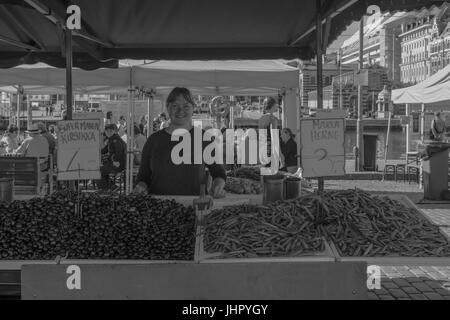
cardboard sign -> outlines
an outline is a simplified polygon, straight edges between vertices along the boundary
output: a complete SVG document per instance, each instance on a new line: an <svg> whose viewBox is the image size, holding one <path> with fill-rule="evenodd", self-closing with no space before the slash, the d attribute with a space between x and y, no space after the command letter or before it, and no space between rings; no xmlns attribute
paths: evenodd
<svg viewBox="0 0 450 320"><path fill-rule="evenodd" d="M320 177L337 176L345 175L345 148L344 143L345 119L325 119L317 118L315 119L305 119L301 121L301 133L300 137L301 143L301 161L303 169L303 177L308 178Z"/></svg>
<svg viewBox="0 0 450 320"><path fill-rule="evenodd" d="M58 180L73 180L96 179L100 179L100 166L101 162L100 149L101 138L100 129L100 120L95 119L59 121L58 124L57 154Z"/></svg>
<svg viewBox="0 0 450 320"><path fill-rule="evenodd" d="M81 112L77 113L73 113L72 118L72 119L76 120L87 119L96 119L100 120L100 131L103 132L104 132L104 120L105 114L102 112Z"/></svg>
<svg viewBox="0 0 450 320"><path fill-rule="evenodd" d="M322 110L317 110L316 113L315 117L317 118L324 119L331 119L346 118L348 112L346 110L340 109L320 109Z"/></svg>

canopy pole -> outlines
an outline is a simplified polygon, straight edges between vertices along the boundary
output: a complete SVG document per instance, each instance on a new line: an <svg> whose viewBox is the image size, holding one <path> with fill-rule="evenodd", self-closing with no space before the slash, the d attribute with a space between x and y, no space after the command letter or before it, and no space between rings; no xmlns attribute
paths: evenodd
<svg viewBox="0 0 450 320"><path fill-rule="evenodd" d="M14 122L14 118L13 101L13 94L11 93L9 93L9 125L12 125Z"/></svg>
<svg viewBox="0 0 450 320"><path fill-rule="evenodd" d="M31 106L30 97L31 96L27 95L27 129L30 129L30 127L32 123L32 110Z"/></svg>
<svg viewBox="0 0 450 320"><path fill-rule="evenodd" d="M410 151L410 126L409 121L406 125L406 156L408 156L408 154ZM405 112L407 118L408 117L410 116L410 104L406 104L406 108Z"/></svg>
<svg viewBox="0 0 450 320"><path fill-rule="evenodd" d="M72 45L72 32L69 28L65 28L65 45L66 53L65 51L66 61L66 120L72 120L73 104L72 80L72 68L73 64Z"/></svg>
<svg viewBox="0 0 450 320"><path fill-rule="evenodd" d="M149 96L147 100L147 114L148 120L146 125L147 127L147 139L152 133L152 127L151 123L153 106L153 96Z"/></svg>
<svg viewBox="0 0 450 320"><path fill-rule="evenodd" d="M17 99L16 118L16 123L18 130L19 135L20 133L21 128L20 123L20 109L22 104L23 98L22 94L23 94L22 86L20 85L19 84L17 91Z"/></svg>
<svg viewBox="0 0 450 320"><path fill-rule="evenodd" d="M392 114L390 110L388 113L389 114L388 123L387 133L386 140L384 156L384 163L383 167L385 168L387 160L387 156L389 145L389 139L391 124L391 122ZM384 182L386 170L383 170L383 180Z"/></svg>
<svg viewBox="0 0 450 320"><path fill-rule="evenodd" d="M322 0L316 0L316 39L317 61L317 109L319 110L323 109L323 85L322 81L323 77L322 70L323 72L322 49ZM324 178L319 176L318 181L318 192L324 191Z"/></svg>
<svg viewBox="0 0 450 320"><path fill-rule="evenodd" d="M422 103L421 108L421 141L424 142L424 134L425 118L425 105L426 104Z"/></svg>
<svg viewBox="0 0 450 320"><path fill-rule="evenodd" d="M356 137L357 156L356 160L357 164L357 171L360 172L364 170L364 155L363 132L363 122L362 118L363 108L362 104L363 102L363 89L361 83L358 86L358 101ZM361 76L364 68L364 14L360 20L359 43L359 70Z"/></svg>

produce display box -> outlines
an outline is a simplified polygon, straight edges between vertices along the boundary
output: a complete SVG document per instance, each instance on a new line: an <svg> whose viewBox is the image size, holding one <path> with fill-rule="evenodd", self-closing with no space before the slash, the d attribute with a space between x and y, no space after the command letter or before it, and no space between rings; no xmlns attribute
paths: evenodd
<svg viewBox="0 0 450 320"><path fill-rule="evenodd" d="M204 218L209 212L199 213L198 217L197 232L194 261L200 263L251 263L274 262L278 263L282 262L286 263L293 262L335 262L336 258L330 245L324 238L323 240L325 247L324 251L311 254L307 254L294 257L266 257L244 258L230 258L219 252L217 253L209 253L204 251L204 239L203 235L204 231Z"/></svg>
<svg viewBox="0 0 450 320"><path fill-rule="evenodd" d="M345 262L349 262L364 261L368 263L368 265L388 265L392 266L399 265L419 265L424 266L428 265L439 266L439 265L446 266L450 265L450 257L416 257L394 256L364 257L366 256L350 257L342 256L334 243L331 240L329 243L333 256L336 257L336 261ZM433 224L430 218L423 214L423 213L407 196L401 195L387 195L390 199L398 201L405 205L406 207L414 209L414 210L420 217L428 222ZM439 228L440 233L450 242L450 237Z"/></svg>

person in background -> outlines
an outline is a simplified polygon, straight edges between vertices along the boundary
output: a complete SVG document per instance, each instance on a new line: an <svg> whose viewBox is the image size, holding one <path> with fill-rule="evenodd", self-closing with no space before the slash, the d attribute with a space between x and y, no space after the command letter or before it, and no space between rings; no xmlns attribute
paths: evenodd
<svg viewBox="0 0 450 320"><path fill-rule="evenodd" d="M190 163L175 164L172 155L173 148L180 142L172 140L172 135L177 134L179 130L183 130L184 134L189 134L191 138L191 150L194 150L194 130L202 130L192 125L192 117L195 106L194 98L188 89L178 87L173 89L166 99L166 107L171 121L169 127L163 129L151 135L145 144L142 155L142 160L136 180L137 184L134 190L135 193L145 193L165 195L199 195L200 187L206 180L206 169L207 167L213 180L208 194L216 198L221 198L225 197L225 193L224 189L226 177L226 172L222 165L214 163L210 165L206 165L202 160L202 164L194 164L194 152L189 153ZM209 144L204 141L203 149Z"/></svg>
<svg viewBox="0 0 450 320"><path fill-rule="evenodd" d="M117 124L118 131L118 135L121 137L126 134L126 121L124 116L120 116L119 120Z"/></svg>
<svg viewBox="0 0 450 320"><path fill-rule="evenodd" d="M28 136L22 143L21 145L14 153L18 155L22 155L28 157L43 157L47 158L49 155L49 148L50 150L49 144L46 138L41 135L41 131L36 124L32 124L29 129L25 132Z"/></svg>
<svg viewBox="0 0 450 320"><path fill-rule="evenodd" d="M46 111L46 116L50 115L49 114L49 107L47 106L45 107Z"/></svg>
<svg viewBox="0 0 450 320"><path fill-rule="evenodd" d="M112 111L108 111L106 114L106 118L104 118L104 126L108 125L113 124L113 115Z"/></svg>
<svg viewBox="0 0 450 320"><path fill-rule="evenodd" d="M161 130L165 128L169 127L170 123L170 119L167 119L167 117L165 113L162 113L160 116L161 119L160 120L161 122L159 130Z"/></svg>
<svg viewBox="0 0 450 320"><path fill-rule="evenodd" d="M446 126L445 122L441 117L441 113L436 111L434 119L432 120L430 132L430 139L436 141L443 141L445 132L446 130Z"/></svg>
<svg viewBox="0 0 450 320"><path fill-rule="evenodd" d="M41 132L41 135L45 138L47 139L49 146L49 154L52 155L53 159L55 159L56 153L56 139L48 132L46 127L44 123L43 122L39 122L38 121L37 126Z"/></svg>
<svg viewBox="0 0 450 320"><path fill-rule="evenodd" d="M264 110L263 108L264 115L258 120L258 128L261 130L266 130L267 140L267 154L269 157L273 154L271 152L272 140L271 133L270 129L278 129L279 125L279 121L273 114L278 110L278 106L276 101L273 97L269 97L264 100L263 104ZM266 165L269 166L269 164Z"/></svg>
<svg viewBox="0 0 450 320"><path fill-rule="evenodd" d="M118 173L124 170L126 165L126 144L120 137L117 133L117 126L113 124L105 125L105 133L107 140L101 152L103 161L101 168L100 166L101 178L99 185L100 189L107 189L112 187L109 178L109 174L114 173Z"/></svg>
<svg viewBox="0 0 450 320"><path fill-rule="evenodd" d="M55 130L55 125L50 125L49 128L49 132L55 139L55 140L57 139L56 128Z"/></svg>
<svg viewBox="0 0 450 320"><path fill-rule="evenodd" d="M142 115L140 118L139 127L140 132L146 137L148 136L147 133L147 126L148 120L147 122L147 117L146 115Z"/></svg>
<svg viewBox="0 0 450 320"><path fill-rule="evenodd" d="M281 171L286 171L290 173L296 173L298 169L297 158L297 144L295 141L295 136L289 128L285 128L281 130L281 142L280 146L281 150L281 158L282 166Z"/></svg>
<svg viewBox="0 0 450 320"><path fill-rule="evenodd" d="M142 156L142 152L144 148L145 142L146 144L147 139L141 132L139 128L140 127L134 126L134 145L135 155L134 159L135 165L139 165L141 164Z"/></svg>
<svg viewBox="0 0 450 320"><path fill-rule="evenodd" d="M19 148L19 146L18 127L14 124L10 124L7 129L0 141L4 146L4 152L9 154L14 152L15 150Z"/></svg>
<svg viewBox="0 0 450 320"><path fill-rule="evenodd" d="M67 110L63 110L61 113L62 119L63 121L67 120Z"/></svg>

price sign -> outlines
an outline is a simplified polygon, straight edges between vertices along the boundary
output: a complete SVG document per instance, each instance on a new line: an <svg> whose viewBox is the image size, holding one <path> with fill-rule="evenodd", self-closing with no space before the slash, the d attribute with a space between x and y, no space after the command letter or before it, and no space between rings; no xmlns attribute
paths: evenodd
<svg viewBox="0 0 450 320"><path fill-rule="evenodd" d="M317 118L315 119L305 119L301 121L301 158L303 170L303 177L308 178L313 178L345 175L345 149L344 142L345 120L341 118L329 119L323 119Z"/></svg>
<svg viewBox="0 0 450 320"><path fill-rule="evenodd" d="M96 119L87 119L83 120L58 121L57 158L58 180L73 180L96 179L100 179L100 120Z"/></svg>

